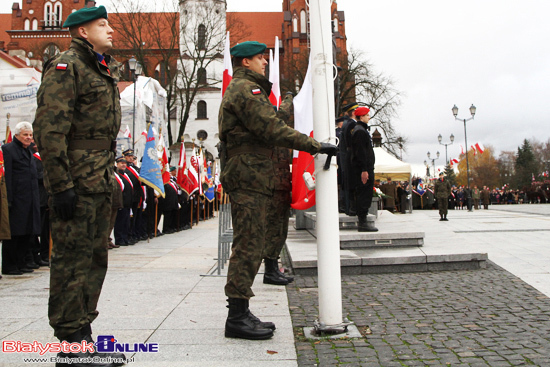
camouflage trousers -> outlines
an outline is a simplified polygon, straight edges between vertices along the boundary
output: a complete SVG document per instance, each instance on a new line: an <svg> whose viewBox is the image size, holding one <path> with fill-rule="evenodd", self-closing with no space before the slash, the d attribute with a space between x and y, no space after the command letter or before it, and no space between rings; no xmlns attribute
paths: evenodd
<svg viewBox="0 0 550 367"><path fill-rule="evenodd" d="M50 281L50 291L48 309L48 316L56 337L61 338L71 334L91 323L98 316L97 305L106 273L108 261L108 252L107 241L111 215L111 199L110 194L92 194L90 195L77 195L77 202L74 218L68 221L63 221L56 215L54 210L51 211L51 220L53 245L51 258Z"/></svg>
<svg viewBox="0 0 550 367"><path fill-rule="evenodd" d="M290 205L291 201L290 192L281 190L276 190L271 200L267 211L266 238L264 254L264 257L274 260L278 259L281 251L285 244L287 238L290 212Z"/></svg>
<svg viewBox="0 0 550 367"><path fill-rule="evenodd" d="M268 208L270 196L253 192L241 190L236 190L229 193L231 204L231 208L233 231L233 237L232 250L229 262L227 278L227 282L225 286L225 293L228 298L235 298L249 299L255 295L251 288L260 266L263 258L266 230L266 208Z"/></svg>
<svg viewBox="0 0 550 367"><path fill-rule="evenodd" d="M437 198L437 202L440 216L441 215L447 215L448 211L448 199L446 198Z"/></svg>

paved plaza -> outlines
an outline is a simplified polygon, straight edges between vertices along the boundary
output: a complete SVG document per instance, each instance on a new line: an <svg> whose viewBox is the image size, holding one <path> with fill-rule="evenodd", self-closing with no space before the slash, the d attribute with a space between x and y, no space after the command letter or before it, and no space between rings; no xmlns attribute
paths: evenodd
<svg viewBox="0 0 550 367"><path fill-rule="evenodd" d="M110 251L110 265L99 306L100 315L93 325L94 335L114 335L120 343L158 343L158 353L126 353L134 359L128 366L336 366L550 366L550 205L490 206L489 211L450 211L449 222L439 222L437 211L416 211L405 216L425 233L426 245L433 241L443 246L488 253L490 262L485 270L357 275L342 277L343 313L358 326L364 337L355 339L313 340L303 335L303 326L311 327L318 314L318 293L316 276L300 276L287 288L263 285L259 274L253 287L257 296L250 303L253 312L266 321L274 321L277 326L274 338L266 341L249 341L224 338L223 331L227 312L223 291L224 277L206 276L214 267L217 254L217 218L201 223L193 229ZM0 282L0 340L39 343L56 342L46 316L49 275L47 268L22 276L5 276ZM0 366L54 366L47 362L24 363L24 358L38 358L34 353L0 353Z"/></svg>

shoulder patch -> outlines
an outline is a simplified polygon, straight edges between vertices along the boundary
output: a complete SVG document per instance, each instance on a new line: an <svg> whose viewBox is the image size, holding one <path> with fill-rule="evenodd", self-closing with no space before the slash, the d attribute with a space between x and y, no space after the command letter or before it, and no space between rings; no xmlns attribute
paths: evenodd
<svg viewBox="0 0 550 367"><path fill-rule="evenodd" d="M261 94L261 90L258 88L256 89L252 89L252 94L257 95L257 94Z"/></svg>
<svg viewBox="0 0 550 367"><path fill-rule="evenodd" d="M66 70L68 66L68 64L64 63L58 63L56 66L56 70Z"/></svg>

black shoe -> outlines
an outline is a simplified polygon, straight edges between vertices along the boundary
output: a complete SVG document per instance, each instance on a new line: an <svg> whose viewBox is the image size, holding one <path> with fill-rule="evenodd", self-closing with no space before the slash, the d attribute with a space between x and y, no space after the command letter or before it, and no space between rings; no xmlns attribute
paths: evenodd
<svg viewBox="0 0 550 367"><path fill-rule="evenodd" d="M22 271L16 269L5 271L3 269L2 274L7 275L22 275L23 273Z"/></svg>
<svg viewBox="0 0 550 367"><path fill-rule="evenodd" d="M50 265L49 261L46 261L41 259L36 263L40 266L48 266Z"/></svg>
<svg viewBox="0 0 550 367"><path fill-rule="evenodd" d="M26 264L26 268L33 269L39 269L40 267L39 265L33 262L32 263L28 263Z"/></svg>
<svg viewBox="0 0 550 367"><path fill-rule="evenodd" d="M278 260L274 260L276 261L275 266L275 270L279 276L284 278L289 282L287 283L291 283L294 281L294 277L289 276L285 274L282 272L281 271L278 265Z"/></svg>
<svg viewBox="0 0 550 367"><path fill-rule="evenodd" d="M277 271L278 265L278 261L272 259L266 258L264 259L265 267L265 271L263 281L264 284L279 285L287 285L289 282L289 280L283 276L280 275Z"/></svg>
<svg viewBox="0 0 550 367"><path fill-rule="evenodd" d="M55 367L115 367L123 365L125 363L102 363L98 362L82 363L76 359L93 359L94 357L105 358L111 357L112 358L118 358L113 352L109 355L102 353L96 353L98 352L91 353L87 351L80 353L67 353L61 352L57 354L58 360ZM91 336L91 329L89 325L63 338L59 338L61 342L65 341L69 343L81 343L84 341L95 344ZM125 359L124 355L121 356Z"/></svg>
<svg viewBox="0 0 550 367"><path fill-rule="evenodd" d="M273 335L273 329L262 327L262 321L258 322L257 317L251 318L249 310L247 306L248 300L244 299L230 298L228 300L228 305L229 311L225 326L225 337L234 338L238 338L250 340L263 340L271 338Z"/></svg>
<svg viewBox="0 0 550 367"><path fill-rule="evenodd" d="M27 268L20 268L19 270L23 273L33 273L34 271L33 269Z"/></svg>

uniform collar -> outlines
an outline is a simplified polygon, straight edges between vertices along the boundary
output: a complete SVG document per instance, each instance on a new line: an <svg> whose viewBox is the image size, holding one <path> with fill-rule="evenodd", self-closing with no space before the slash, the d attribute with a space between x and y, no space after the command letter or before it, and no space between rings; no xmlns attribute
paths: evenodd
<svg viewBox="0 0 550 367"><path fill-rule="evenodd" d="M269 96L271 92L272 84L265 76L258 73L252 70L242 67L237 67L234 71L233 78L243 78L251 81L257 83Z"/></svg>

